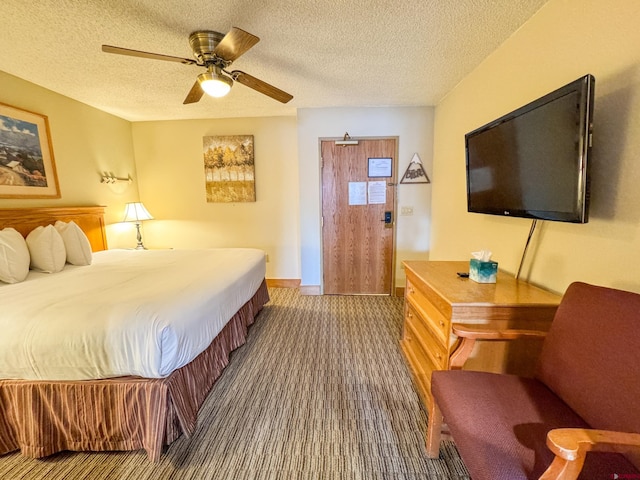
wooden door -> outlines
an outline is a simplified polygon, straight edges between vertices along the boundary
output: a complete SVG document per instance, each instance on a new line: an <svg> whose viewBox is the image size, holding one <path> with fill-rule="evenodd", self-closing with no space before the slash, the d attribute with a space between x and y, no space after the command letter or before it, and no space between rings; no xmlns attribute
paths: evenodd
<svg viewBox="0 0 640 480"><path fill-rule="evenodd" d="M360 140L357 145L340 146L333 141L321 141L322 171L322 230L323 252L323 290L325 294L375 294L392 295L395 210L396 154L396 138Z"/></svg>

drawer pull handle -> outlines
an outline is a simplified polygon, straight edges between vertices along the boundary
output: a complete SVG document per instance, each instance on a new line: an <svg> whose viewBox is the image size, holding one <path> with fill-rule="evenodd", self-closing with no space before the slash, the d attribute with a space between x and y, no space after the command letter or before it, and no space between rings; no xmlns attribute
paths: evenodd
<svg viewBox="0 0 640 480"><path fill-rule="evenodd" d="M409 318L413 318L413 314L410 312L408 312L407 317Z"/></svg>
<svg viewBox="0 0 640 480"><path fill-rule="evenodd" d="M408 292L409 290L409 294L413 295L415 292L415 290L411 287L409 287Z"/></svg>
<svg viewBox="0 0 640 480"><path fill-rule="evenodd" d="M440 320L439 323L441 327L444 327L445 325L444 321Z"/></svg>

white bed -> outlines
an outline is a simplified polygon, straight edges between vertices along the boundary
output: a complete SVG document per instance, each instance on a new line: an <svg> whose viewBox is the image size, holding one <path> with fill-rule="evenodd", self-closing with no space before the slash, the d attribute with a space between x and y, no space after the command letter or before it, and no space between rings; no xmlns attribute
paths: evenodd
<svg viewBox="0 0 640 480"><path fill-rule="evenodd" d="M90 242L91 265L67 266L57 273L29 272L26 280L18 283L0 283L0 455L20 449L23 455L38 458L62 451L146 450L151 461L159 460L163 448L183 434L190 436L197 426L197 414L210 389L228 363L230 353L245 342L249 327L270 297L265 283L265 252L254 249L165 250L107 250L102 207L0 208L0 229L12 227L25 237L35 228L60 221L78 224Z"/></svg>
<svg viewBox="0 0 640 480"><path fill-rule="evenodd" d="M66 265L63 271L56 273L30 272L27 280L20 283L0 285L0 378L40 380L88 380L133 375L149 378L162 378L190 362L208 346L230 318L253 296L265 277L265 256L263 250L242 249L174 250L108 250L94 253L92 264L87 266Z"/></svg>

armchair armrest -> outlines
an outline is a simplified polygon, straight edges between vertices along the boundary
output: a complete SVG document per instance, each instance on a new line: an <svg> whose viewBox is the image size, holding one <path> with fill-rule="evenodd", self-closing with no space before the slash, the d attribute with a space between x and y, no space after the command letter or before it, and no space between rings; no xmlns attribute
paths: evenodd
<svg viewBox="0 0 640 480"><path fill-rule="evenodd" d="M636 433L618 432L601 430L570 428L552 429L547 435L547 445L556 456L553 462L540 478L540 480L572 480L577 478L583 466L587 452L592 451L599 451L623 453L640 453L640 434Z"/></svg>
<svg viewBox="0 0 640 480"><path fill-rule="evenodd" d="M536 338L543 339L548 332L535 330L506 329L502 330L481 325L453 324L452 329L453 334L457 336L459 341L450 358L450 369L461 369L471 353L475 344L476 340L502 341L526 338Z"/></svg>

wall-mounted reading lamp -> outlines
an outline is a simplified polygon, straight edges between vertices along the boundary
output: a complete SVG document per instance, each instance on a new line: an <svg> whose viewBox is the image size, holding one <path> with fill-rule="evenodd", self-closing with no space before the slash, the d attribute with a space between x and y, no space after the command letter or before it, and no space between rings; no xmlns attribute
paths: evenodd
<svg viewBox="0 0 640 480"><path fill-rule="evenodd" d="M339 140L335 141L335 145L345 146L354 145L358 145L358 140L352 140L347 131L345 134L342 140Z"/></svg>
<svg viewBox="0 0 640 480"><path fill-rule="evenodd" d="M117 177L111 172L105 172L107 171L101 173L101 183L107 183L111 184L119 182L123 182L132 183L133 179L129 174L126 178L121 177Z"/></svg>

